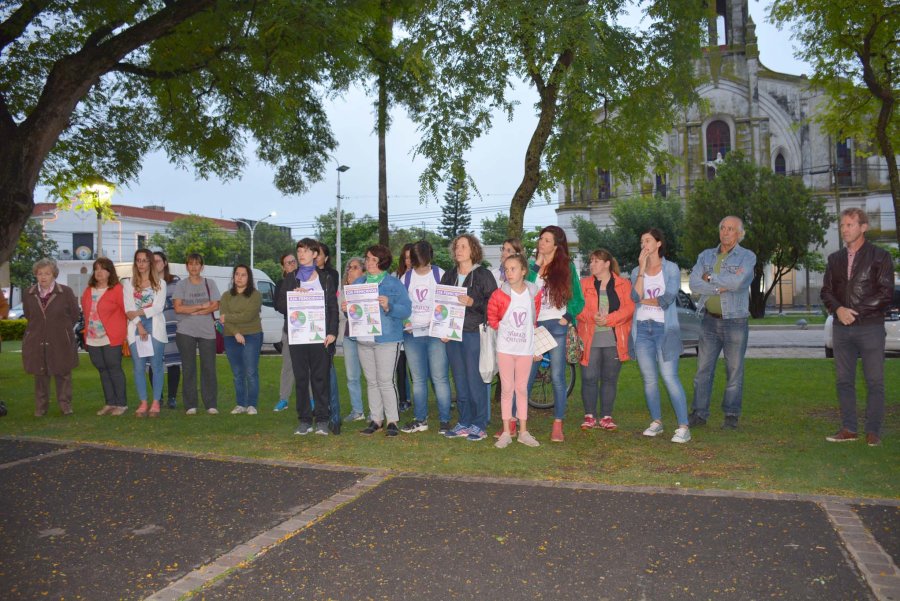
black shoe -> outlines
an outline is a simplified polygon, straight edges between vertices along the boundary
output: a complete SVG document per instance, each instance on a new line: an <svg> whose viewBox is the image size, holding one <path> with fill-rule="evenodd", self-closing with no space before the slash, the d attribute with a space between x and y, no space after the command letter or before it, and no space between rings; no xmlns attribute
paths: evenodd
<svg viewBox="0 0 900 601"><path fill-rule="evenodd" d="M329 428L330 432L334 435L340 435L341 431L341 421L334 422L336 421L329 421Z"/></svg>
<svg viewBox="0 0 900 601"><path fill-rule="evenodd" d="M176 409L177 407L176 399L174 398L169 398L167 402L167 407L170 409Z"/></svg>
<svg viewBox="0 0 900 601"><path fill-rule="evenodd" d="M370 421L367 427L360 432L360 434L367 435L372 435L377 431L381 429L381 426L374 421Z"/></svg>
<svg viewBox="0 0 900 601"><path fill-rule="evenodd" d="M399 412L402 413L408 411L412 406L412 405L408 400L406 401L402 401L399 405Z"/></svg>
<svg viewBox="0 0 900 601"><path fill-rule="evenodd" d="M390 437L399 436L400 432L397 424L392 422L387 425L385 432L386 436Z"/></svg>
<svg viewBox="0 0 900 601"><path fill-rule="evenodd" d="M738 430L738 419L739 419L737 415L725 415L724 421L721 427L724 430Z"/></svg>
<svg viewBox="0 0 900 601"><path fill-rule="evenodd" d="M688 425L692 428L702 426L706 426L707 420L699 416L696 412L692 412L689 417Z"/></svg>
<svg viewBox="0 0 900 601"><path fill-rule="evenodd" d="M446 434L451 428L450 422L440 422L439 430L439 434L442 435Z"/></svg>

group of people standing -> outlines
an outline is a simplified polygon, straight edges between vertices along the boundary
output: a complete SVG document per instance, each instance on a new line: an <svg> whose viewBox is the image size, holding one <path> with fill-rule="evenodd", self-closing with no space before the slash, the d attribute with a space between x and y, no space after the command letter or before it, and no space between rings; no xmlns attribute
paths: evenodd
<svg viewBox="0 0 900 601"><path fill-rule="evenodd" d="M564 442L563 420L567 409L567 346L576 336L584 346L580 359L584 416L581 429L617 430L613 414L621 363L636 358L651 421L642 434L654 438L663 432L659 378L664 383L677 420L672 443L689 443L692 429L707 424L716 361L724 355L726 378L722 429L737 429L742 409L743 372L749 329L749 287L756 262L756 255L739 244L745 234L742 219L728 215L719 224L719 245L701 252L690 274L691 289L698 294L702 325L691 410L679 376L679 358L683 351L676 302L682 276L676 264L666 259L666 240L657 227L641 233L638 265L625 277L610 252L602 248L590 253L589 275L579 278L563 229L553 225L541 229L534 257L528 258L519 239L507 239L502 246L500 266L492 271L482 267L483 249L474 234L460 234L450 244L453 266L446 272L432 263L434 249L424 239L404 247L399 273L389 273L393 258L390 249L377 243L346 263L343 275L331 267L328 246L306 237L280 259L284 276L276 291L275 308L285 315L280 399L275 411L287 409L292 388L296 388L297 435L340 433L342 422L369 420L361 435L427 432L429 382L436 400L440 435L477 442L487 438L491 384L484 381L480 363L485 332L494 329L502 424L495 446L505 448L515 439L527 446L540 446L528 428L528 396L543 355L536 345L547 346L554 402L551 442ZM125 348L133 358L138 417L158 417L163 397L164 371L168 370L170 408L183 371L183 397L187 415L198 409L196 356L200 357L200 392L207 414L218 414L215 358L218 326L233 375L236 401L232 414L258 413L261 296L246 265L234 267L231 288L221 295L213 280L202 277L203 257L193 253L186 258L188 277L179 281L170 274L164 253L137 250L130 277L121 282L111 261L98 258L81 300L88 353L99 373L106 404L97 414L122 415L127 409L122 357ZM879 325L883 356L883 310L890 301L890 262L863 240L865 214L842 214L841 229L848 247L830 256L822 298L837 318L835 337L843 427L830 441L855 440L855 399L851 368L857 353L862 353L871 398L867 429L870 445L879 443L884 386L874 367ZM56 282L58 271L53 260L43 259L33 266L37 284L26 291L23 304L28 326L23 344L24 369L35 376L35 414L47 413L50 378L55 376L61 412L72 414L71 370L78 364L72 332L80 310L71 289ZM344 360L351 412L341 420L334 363L344 285L377 284L381 334L343 338ZM324 292L325 324L322 344L288 344L288 292ZM457 300L465 309L461 341L429 336L437 284L464 287ZM413 419L400 427L401 399L397 387L401 352L411 376ZM455 383L458 417L452 425L450 373ZM363 410L361 375L366 376L369 413ZM152 380L148 390L145 372L148 366Z"/></svg>

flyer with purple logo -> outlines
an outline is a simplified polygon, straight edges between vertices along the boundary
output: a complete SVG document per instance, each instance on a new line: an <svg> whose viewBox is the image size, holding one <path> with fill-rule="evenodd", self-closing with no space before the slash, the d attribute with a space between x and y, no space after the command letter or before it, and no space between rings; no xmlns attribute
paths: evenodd
<svg viewBox="0 0 900 601"><path fill-rule="evenodd" d="M378 283L373 283L348 285L344 287L344 296L347 304L346 308L349 327L349 337L369 339L382 334L382 329L380 307L378 297Z"/></svg>
<svg viewBox="0 0 900 601"><path fill-rule="evenodd" d="M467 289L463 287L437 284L435 288L434 305L429 332L429 336L458 341L462 341L462 331L466 307L459 302L458 297L467 294Z"/></svg>

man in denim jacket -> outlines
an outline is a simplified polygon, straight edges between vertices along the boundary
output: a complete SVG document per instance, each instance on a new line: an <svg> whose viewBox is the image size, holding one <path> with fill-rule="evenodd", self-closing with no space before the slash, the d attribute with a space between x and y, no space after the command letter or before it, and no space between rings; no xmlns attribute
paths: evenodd
<svg viewBox="0 0 900 601"><path fill-rule="evenodd" d="M710 400L716 364L720 351L724 351L727 381L722 406L724 414L723 429L736 429L741 412L744 362L749 330L749 286L753 278L757 255L739 245L745 234L742 219L728 215L719 224L720 246L702 251L691 272L690 285L692 292L701 294L699 309L703 314L698 353L698 366L694 381L694 393L689 422L690 427L705 425L709 417Z"/></svg>

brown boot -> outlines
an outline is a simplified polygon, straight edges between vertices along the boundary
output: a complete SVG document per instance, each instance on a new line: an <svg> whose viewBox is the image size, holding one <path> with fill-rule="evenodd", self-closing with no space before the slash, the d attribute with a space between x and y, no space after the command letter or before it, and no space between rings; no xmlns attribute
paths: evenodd
<svg viewBox="0 0 900 601"><path fill-rule="evenodd" d="M551 442L564 442L565 438L563 432L562 424L562 420L556 418L553 423L551 438Z"/></svg>

